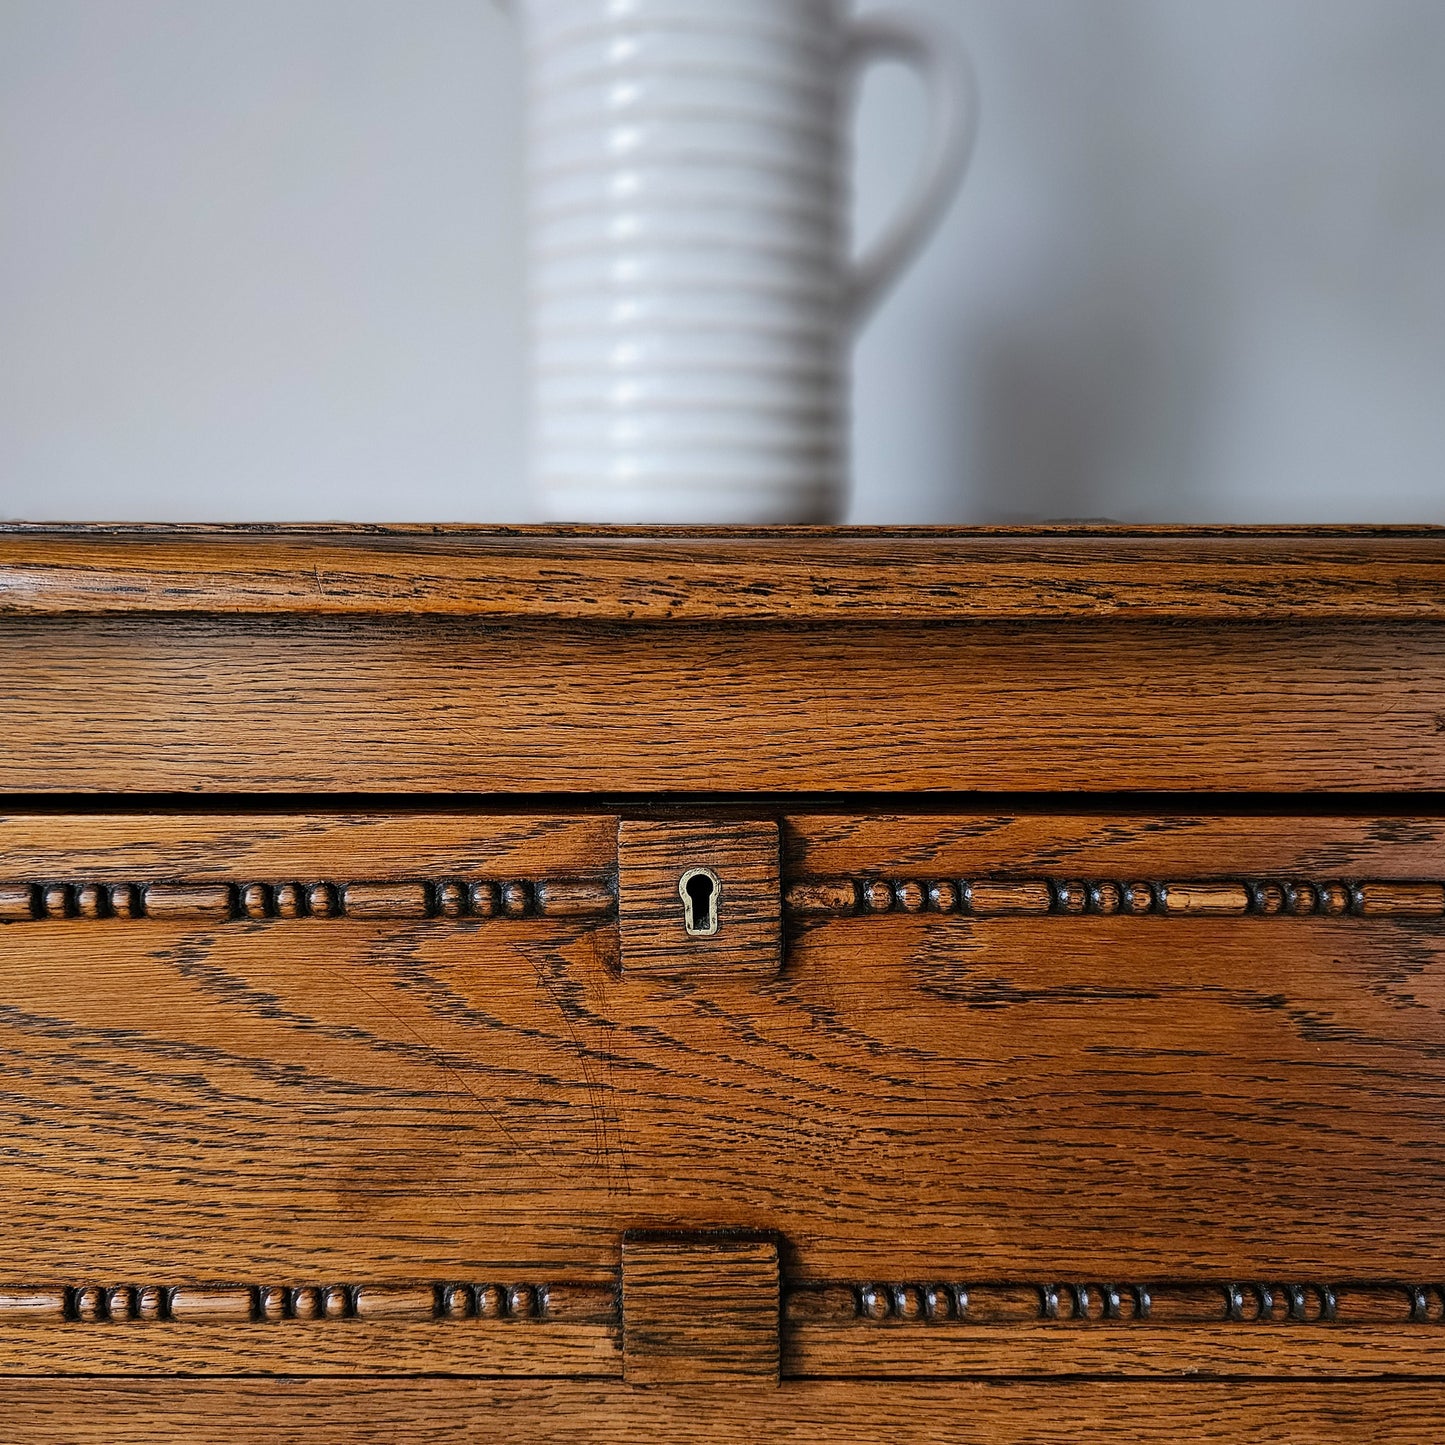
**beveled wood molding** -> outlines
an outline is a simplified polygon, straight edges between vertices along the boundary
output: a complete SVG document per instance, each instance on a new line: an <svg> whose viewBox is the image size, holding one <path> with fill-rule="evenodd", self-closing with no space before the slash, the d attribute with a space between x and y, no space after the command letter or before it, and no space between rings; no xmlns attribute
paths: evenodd
<svg viewBox="0 0 1445 1445"><path fill-rule="evenodd" d="M963 879L895 879L861 875L787 880L783 886L782 913L797 920L896 914L934 914L974 917L1069 915L1123 916L1432 918L1445 916L1445 883L1427 880L1173 880L1164 882L995 878ZM0 923L86 919L251 922L300 919L426 920L554 918L605 919L617 916L619 886L615 876L602 878L509 880L423 879L258 882L176 880L167 882L17 881L0 883Z"/></svg>
<svg viewBox="0 0 1445 1445"><path fill-rule="evenodd" d="M668 1325L695 1331L734 1313L749 1322L756 1310L746 1296L756 1284L768 1294L777 1271L775 1247L745 1239L719 1247L705 1241L695 1246L628 1242L621 1286L581 1282L484 1283L72 1285L0 1286L0 1324L178 1323L235 1324L362 1320L502 1321L601 1324L621 1321L625 1300L655 1292ZM781 1295L783 1324L824 1323L859 1327L962 1324L1004 1327L1039 1323L1224 1326L1234 1324L1445 1325L1445 1283L1412 1281L1283 1282L1234 1281L1145 1283L1055 1282L914 1283L844 1282L784 1284Z"/></svg>
<svg viewBox="0 0 1445 1445"><path fill-rule="evenodd" d="M314 919L425 920L556 918L608 918L616 913L616 895L611 878L514 880L410 879L341 882L226 882L222 881L126 882L0 882L0 922L30 922L68 919L224 922Z"/></svg>
<svg viewBox="0 0 1445 1445"><path fill-rule="evenodd" d="M1233 1282L904 1284L868 1283L795 1287L786 1296L782 1374L789 1378L1007 1378L1068 1376L1186 1378L1212 1373L1251 1377L1438 1375L1445 1366L1445 1295L1440 1284L1391 1282L1291 1283Z"/></svg>
<svg viewBox="0 0 1445 1445"><path fill-rule="evenodd" d="M454 615L496 620L928 622L1129 617L1210 620L1360 619L1445 620L1445 529L1420 527L1177 528L1069 525L1025 528L802 528L710 529L390 526L47 526L12 524L0 528L0 614L134 613Z"/></svg>
<svg viewBox="0 0 1445 1445"><path fill-rule="evenodd" d="M794 879L786 885L784 912L799 919L924 913L984 917L1062 915L1105 915L1185 917L1304 916L1383 918L1437 918L1445 915L1445 884L1436 881L1180 880L1163 882L992 878L984 879L892 879L863 876Z"/></svg>
<svg viewBox="0 0 1445 1445"><path fill-rule="evenodd" d="M897 1284L877 1283L804 1285L790 1288L785 1295L787 1320L889 1325L966 1323L1004 1326L1049 1321L1083 1324L1225 1325L1239 1323L1282 1324L1445 1324L1445 1284L1405 1282L1297 1283L1228 1281L1211 1283L1169 1282L1156 1284L1072 1283Z"/></svg>
<svg viewBox="0 0 1445 1445"><path fill-rule="evenodd" d="M53 1287L0 1287L0 1325L21 1323L84 1324L162 1323L239 1324L353 1320L370 1321L494 1321L592 1324L613 1322L617 1314L616 1290L608 1286L568 1283L451 1283L332 1285L84 1285Z"/></svg>
<svg viewBox="0 0 1445 1445"><path fill-rule="evenodd" d="M1244 1378L1438 1376L1445 1367L1445 1286L1432 1282L899 1283L806 1283L780 1289L776 1253L764 1240L711 1241L701 1237L666 1248L639 1240L612 1282L492 1283L78 1285L0 1288L0 1366L4 1371L141 1377L338 1374L581 1378L676 1388L688 1384L765 1387L805 1379L1149 1377L1159 1381L1220 1372Z"/></svg>

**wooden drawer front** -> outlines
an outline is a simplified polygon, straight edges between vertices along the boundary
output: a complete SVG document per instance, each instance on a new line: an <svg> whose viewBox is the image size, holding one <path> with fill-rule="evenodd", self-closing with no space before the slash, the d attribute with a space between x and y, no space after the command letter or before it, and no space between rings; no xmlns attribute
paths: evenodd
<svg viewBox="0 0 1445 1445"><path fill-rule="evenodd" d="M615 1237L593 1222L608 1198L600 1057L608 1028L568 1002L616 967L615 819L442 815L22 817L1 821L0 1040L8 1080L0 1117L6 1152L0 1166L0 1369L616 1374Z"/></svg>
<svg viewBox="0 0 1445 1445"><path fill-rule="evenodd" d="M393 1372L622 1376L673 1381L782 1375L1437 1372L1445 1366L1445 956L1445 828L1434 819L1032 815L794 816L782 819L782 876L765 865L772 819L715 819L623 829L623 887L648 889L635 965L619 941L617 817L438 814L26 816L0 820L0 1042L7 1080L0 1108L0 1371ZM720 929L696 946L661 906L685 863L719 865ZM783 919L781 955L764 946L768 887ZM692 1373L674 1327L708 1357ZM726 947L733 918L747 918L734 960Z"/></svg>
<svg viewBox="0 0 1445 1445"><path fill-rule="evenodd" d="M830 1188L786 1222L809 1286L793 1292L790 1368L801 1374L1113 1372L1186 1369L1250 1372L1437 1370L1445 1360L1441 1183L1445 1166L1445 907L1440 824L1423 818L1029 817L797 819L787 862L795 925L775 1034L818 1058L807 1077L834 1088L829 1100L807 1094L811 1166Z"/></svg>
<svg viewBox="0 0 1445 1445"><path fill-rule="evenodd" d="M465 618L165 617L4 617L1 609L0 788L25 792L516 793L986 790L1435 790L1445 786L1445 629L1437 622L1231 623L1214 618L903 625L765 627L486 623Z"/></svg>

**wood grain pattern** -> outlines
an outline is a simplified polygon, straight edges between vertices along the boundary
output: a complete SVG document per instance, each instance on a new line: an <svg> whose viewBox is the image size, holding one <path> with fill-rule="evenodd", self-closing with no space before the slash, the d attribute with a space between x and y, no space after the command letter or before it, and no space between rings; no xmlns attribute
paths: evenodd
<svg viewBox="0 0 1445 1445"><path fill-rule="evenodd" d="M85 920L3 930L0 1047L9 1080L0 1108L9 1155L0 1176L0 1208L12 1225L0 1238L0 1279L24 1282L77 1274L107 1279L464 1278L566 1268L592 1280L611 1277L628 1162L619 1145L609 1000L616 975L615 929L578 920L457 920L444 927L432 922L268 925L153 923L100 936Z"/></svg>
<svg viewBox="0 0 1445 1445"><path fill-rule="evenodd" d="M613 923L563 919L244 924L157 920L108 932L97 968L97 925L81 917L1 930L0 1052L8 1063L0 1123L12 1154L0 1177L0 1280L277 1279L612 1278L624 1229L771 1231L788 1241L791 1281L1000 1278L1416 1280L1439 1246L1445 1065L1440 1046L1445 917L1135 915L1119 912L937 917L923 910L824 920L796 931L786 968L774 979L619 975ZM1418 875L1440 859L1440 825L1427 820L1236 818L1196 829L1118 815L1103 841L1077 816L1017 820L1040 854L1137 864L1143 876L1176 877L1216 834L1281 877L1311 859ZM972 861L977 819L938 817L886 821L869 830L798 816L786 823L793 853L843 856L865 835L877 862ZM90 819L97 856L144 855L144 815ZM349 854L341 825L329 829L331 864L346 872L381 836L367 821ZM44 850L49 817L38 814L4 824L15 848ZM244 833L247 819L212 820L201 831Z"/></svg>
<svg viewBox="0 0 1445 1445"><path fill-rule="evenodd" d="M785 831L785 872L789 878L838 874L963 876L999 874L1118 878L1283 876L1412 878L1437 876L1445 848L1445 821L1424 811L1393 816L1294 812L1276 803L1267 811L1231 812L1226 804L1209 813L1162 803L1151 812L1132 807L1063 809L1048 805L1006 813L960 809L931 813L892 811L791 813Z"/></svg>
<svg viewBox="0 0 1445 1445"><path fill-rule="evenodd" d="M13 1376L126 1376L155 1379L182 1376L395 1376L621 1378L621 1355L616 1325L471 1320L461 1323L406 1320L327 1320L312 1328L286 1328L197 1312L182 1324L95 1327L16 1325L0 1327L0 1373Z"/></svg>
<svg viewBox="0 0 1445 1445"><path fill-rule="evenodd" d="M742 820L734 818L625 818L620 822L618 840L618 912L622 966L625 972L686 976L717 967L734 974L776 975L782 960L780 857L779 824L774 820ZM699 868L707 871L715 931L705 936L688 935L680 886L686 874Z"/></svg>
<svg viewBox="0 0 1445 1445"><path fill-rule="evenodd" d="M836 1262L865 1241L864 1217L885 1206L902 1277L929 1278L954 1250L1025 1278L1088 1267L1131 1279L1188 1265L1190 1272L1409 1275L1411 1260L1434 1258L1440 1222L1429 1191L1416 1188L1445 1165L1435 1124L1440 1018L1442 924L1374 921L1343 934L1337 920L1302 917L1266 931L1252 920L1194 916L1147 929L1127 915L960 920L943 929L927 916L898 913L868 924L826 923L795 940L786 976L790 993L764 1031L777 1049L808 1050L813 1085L834 1086L815 1112L803 1103L795 1069L790 1117L834 1186L828 1201L826 1256ZM816 1021L806 1034L779 1026L794 1007ZM798 1228L800 1264L808 1271L818 1237ZM718 1147L718 1136L697 1135L698 1148Z"/></svg>
<svg viewBox="0 0 1445 1445"><path fill-rule="evenodd" d="M1434 1374L1445 1364L1445 1298L1439 1285L1196 1282L1158 1284L839 1284L791 1289L786 1296L783 1371L791 1377L1108 1375L1365 1376Z"/></svg>
<svg viewBox="0 0 1445 1445"><path fill-rule="evenodd" d="M0 922L157 919L223 922L308 918L373 920L609 916L615 911L616 822L605 816L422 814L400 811L387 813L233 814L177 813L0 816L0 870L11 877L0 884ZM343 857L354 871L350 877L327 877ZM501 879L477 879L482 868L502 873ZM255 881L255 869L271 872L270 881ZM277 882L275 873L304 875ZM471 872L471 878L436 875Z"/></svg>
<svg viewBox="0 0 1445 1445"><path fill-rule="evenodd" d="M634 1231L622 1240L623 1379L636 1386L720 1383L777 1385L781 1336L779 1248L774 1240L705 1234L667 1235Z"/></svg>
<svg viewBox="0 0 1445 1445"><path fill-rule="evenodd" d="M1198 1376L1327 1378L1438 1377L1445 1366L1445 1339L1437 1332L1405 1333L1392 1326L1326 1327L1287 1325L1266 1329L1181 1327L1061 1329L1043 1323L1006 1329L952 1324L917 1333L891 1329L848 1330L812 1322L789 1330L783 1370L790 1376L810 1378L969 1378Z"/></svg>
<svg viewBox="0 0 1445 1445"><path fill-rule="evenodd" d="M0 1291L0 1326L38 1322L96 1324L151 1323L307 1323L322 1320L544 1320L551 1323L616 1324L617 1296L613 1285L565 1283L452 1283L389 1283L312 1285L132 1285L11 1288Z"/></svg>
<svg viewBox="0 0 1445 1445"><path fill-rule="evenodd" d="M357 1285L87 1285L0 1293L0 1373L173 1375L398 1374L621 1376L621 1333L615 1285L554 1281L537 1283L376 1283Z"/></svg>
<svg viewBox="0 0 1445 1445"><path fill-rule="evenodd" d="M506 877L611 875L616 869L616 819L610 815L557 811L526 813L476 809L417 811L400 807L267 812L233 808L223 812L148 809L141 813L0 811L0 870L12 877L51 879L96 877L123 878L143 884L183 878L193 882L225 882L239 877L325 879L340 871L369 879L445 878L477 873Z"/></svg>
<svg viewBox="0 0 1445 1445"><path fill-rule="evenodd" d="M1445 914L1445 885L1428 881L1372 880L1348 884L1341 880L1200 880L1160 882L1070 879L896 879L865 877L790 880L784 896L784 911L793 918L868 916L893 912L951 914L974 917L1102 914L1107 915L1303 917L1307 915L1412 918L1436 918Z"/></svg>
<svg viewBox="0 0 1445 1445"><path fill-rule="evenodd" d="M356 614L457 614L499 619L839 622L852 619L883 622L1044 619L1131 615L1208 620L1273 618L1445 620L1445 530L1428 528L1194 529L1071 525L1027 529L642 529L378 527L133 527L48 529L13 525L0 529L0 611L19 613L171 612Z"/></svg>
<svg viewBox="0 0 1445 1445"><path fill-rule="evenodd" d="M96 921L149 919L223 922L285 920L300 918L385 920L392 919L432 920L545 917L604 918L616 912L615 887L611 878L490 881L474 879L359 881L172 883L57 882L0 884L0 921L8 923L83 918ZM1386 912L1391 902L1378 884L1371 908ZM1402 911L1397 897L1394 912Z"/></svg>
<svg viewBox="0 0 1445 1445"><path fill-rule="evenodd" d="M780 1319L778 1250L773 1242L734 1240L708 1245L695 1236L653 1245L633 1237L622 1246L622 1289L596 1284L462 1284L87 1286L0 1292L0 1372L155 1376L324 1373L624 1377L633 1385L722 1382L776 1385L778 1378L1078 1376L1405 1376L1438 1373L1445 1362L1445 1293L1440 1285L1385 1283L941 1284L829 1284L788 1288Z"/></svg>
<svg viewBox="0 0 1445 1445"><path fill-rule="evenodd" d="M562 625L490 626L454 619L177 618L16 618L0 628L0 666L9 681L0 697L0 788L22 792L380 793L885 791L1070 790L1425 790L1445 788L1445 630L1427 625L1212 625L1185 633L1164 623L961 624L950 627L750 628Z"/></svg>
<svg viewBox="0 0 1445 1445"><path fill-rule="evenodd" d="M0 1105L11 1153L0 1173L0 1206L12 1224L0 1244L0 1279L24 1283L86 1276L102 1280L437 1279L539 1274L611 1283L616 1273L617 1232L607 1200L616 1183L615 1109L608 1104L607 1014L580 1010L572 960L603 1004L617 967L615 926L609 919L480 917L227 922L189 917L98 924L82 916L0 928L0 1049L12 1085ZM0 820L0 869L156 880L182 872L204 881L240 868L291 873L443 872L480 866L606 874L615 869L616 819L484 814L14 814ZM537 1220L554 1213L564 1232L537 1256L535 1238L513 1232L518 1214ZM594 1245L575 1251L577 1223L591 1217Z"/></svg>
<svg viewBox="0 0 1445 1445"><path fill-rule="evenodd" d="M0 790L56 800L0 819L0 1378L0 1407L26 1439L337 1438L729 1439L1244 1440L1433 1440L1444 1372L1445 822L1445 531L1424 529L586 532L575 529L56 529L0 527ZM698 863L722 883L719 933L680 928L679 869ZM97 814L97 795L187 793L231 800L222 808ZM1394 794L1336 817L1317 798L1292 817L1291 794ZM918 813L884 795L926 791L961 805ZM1167 793L1241 796L1181 810ZM990 789L1012 810L964 811Z"/></svg>
<svg viewBox="0 0 1445 1445"><path fill-rule="evenodd" d="M0 1418L23 1421L28 1445L152 1445L156 1439L210 1440L223 1421L225 1438L248 1445L385 1445L416 1436L439 1445L468 1445L494 1434L521 1445L552 1445L561 1438L579 1445L736 1445L737 1440L784 1445L843 1439L861 1445L973 1445L1056 1445L1063 1439L1089 1445L1177 1445L1181 1441L1252 1445L1261 1435L1291 1445L1416 1445L1436 1438L1445 1388L1436 1380L1397 1382L1224 1382L1206 1379L1192 1382L961 1382L901 1380L786 1382L776 1391L756 1392L729 1386L635 1389L622 1384L551 1381L183 1381L148 1383L96 1380L0 1381Z"/></svg>

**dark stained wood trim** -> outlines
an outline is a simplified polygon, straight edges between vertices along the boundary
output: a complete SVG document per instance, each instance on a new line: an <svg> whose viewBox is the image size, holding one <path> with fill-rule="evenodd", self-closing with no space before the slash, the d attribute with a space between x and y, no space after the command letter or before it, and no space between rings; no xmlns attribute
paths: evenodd
<svg viewBox="0 0 1445 1445"><path fill-rule="evenodd" d="M1438 918L1445 914L1445 884L1430 881L1206 879L1161 881L1003 878L965 879L892 879L867 876L790 879L784 897L785 912L795 918L873 916L894 913L924 913L963 916L1114 915L1172 917L1207 916L1308 916L1382 918Z"/></svg>
<svg viewBox="0 0 1445 1445"><path fill-rule="evenodd" d="M1445 528L1206 529L1095 527L960 529L632 529L381 527L12 527L0 528L0 613L431 614L502 620L887 623L1123 617L1216 620L1445 620Z"/></svg>
<svg viewBox="0 0 1445 1445"><path fill-rule="evenodd" d="M766 1240L697 1236L692 1243L632 1237L623 1246L621 1283L441 1283L11 1287L0 1289L0 1373L212 1376L418 1372L458 1377L551 1376L626 1379L630 1385L731 1384L856 1377L953 1379L1093 1376L1177 1378L1208 1372L1248 1377L1415 1376L1445 1369L1445 1285L1401 1282L1294 1283L1194 1281L1123 1285L1084 1283L832 1283L787 1287L780 1300L777 1249Z"/></svg>
<svg viewBox="0 0 1445 1445"><path fill-rule="evenodd" d="M92 881L0 882L0 923L69 920L265 921L298 919L433 920L552 917L605 919L617 911L613 877L585 879L480 880L456 879L400 879L357 881L210 881L94 882Z"/></svg>
<svg viewBox="0 0 1445 1445"><path fill-rule="evenodd" d="M424 1283L372 1284L235 1285L231 1284L18 1286L0 1287L0 1327L19 1323L82 1324L203 1323L213 1324L318 1322L344 1320L533 1321L580 1324L612 1323L617 1317L617 1290L607 1285L580 1283Z"/></svg>
<svg viewBox="0 0 1445 1445"><path fill-rule="evenodd" d="M662 1288L667 1310L696 1314L695 1298L710 1298L715 1268L737 1269L738 1279L727 1284L728 1300L754 1287L776 1294L777 1246L774 1241L726 1234L654 1235L644 1231L623 1240L622 1288L595 1282L506 1283L418 1282L367 1284L161 1284L0 1286L0 1327L17 1324L300 1323L345 1320L499 1320L586 1324L615 1322L628 1298ZM1004 1327L1045 1322L1079 1325L1337 1324L1445 1327L1445 1284L1415 1281L1294 1282L1262 1281L1167 1281L1159 1283L1035 1282L929 1283L831 1282L790 1285L783 1291L785 1325L816 1323L888 1328L959 1323Z"/></svg>
<svg viewBox="0 0 1445 1445"><path fill-rule="evenodd" d="M925 913L963 917L1123 914L1129 916L1432 918L1445 917L1445 883L1427 880L1306 880L1215 879L1140 881L995 878L955 879L893 879L865 876L788 879L782 895L782 912L795 919ZM70 920L255 922L303 919L425 920L613 917L619 907L616 875L596 878L493 881L404 879L360 881L207 882L0 881L0 924ZM765 972L776 971L778 942L775 928L761 956ZM742 944L723 934L728 964L736 973ZM694 972L704 958L693 940L685 971ZM676 945L668 943L661 972L676 970ZM698 857L709 858L701 841Z"/></svg>
<svg viewBox="0 0 1445 1445"><path fill-rule="evenodd" d="M1440 1325L1445 1322L1445 1284L1375 1280L1347 1283L1244 1281L1182 1281L1125 1284L1072 1282L872 1283L829 1283L795 1286L786 1292L786 1320L794 1325L818 1322L894 1328L962 1323L1000 1327L1049 1322L1075 1325L1128 1326L1261 1324Z"/></svg>

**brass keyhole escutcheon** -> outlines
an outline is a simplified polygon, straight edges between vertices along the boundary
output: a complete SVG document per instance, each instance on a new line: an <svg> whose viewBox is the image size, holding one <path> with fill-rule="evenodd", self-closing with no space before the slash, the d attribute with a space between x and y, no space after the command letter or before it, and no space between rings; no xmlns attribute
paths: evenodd
<svg viewBox="0 0 1445 1445"><path fill-rule="evenodd" d="M775 819L648 817L618 821L617 880L619 950L623 974L696 979L708 971L724 972L730 977L775 978L782 962L781 828Z"/></svg>
<svg viewBox="0 0 1445 1445"><path fill-rule="evenodd" d="M718 912L721 890L720 880L712 870L704 867L693 867L683 873L677 889L683 905L684 928L688 936L695 937L716 935L718 928Z"/></svg>

